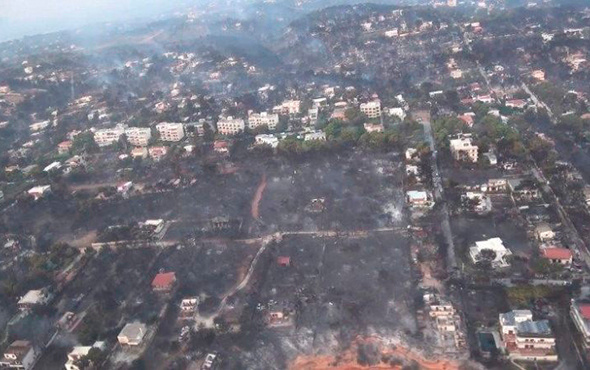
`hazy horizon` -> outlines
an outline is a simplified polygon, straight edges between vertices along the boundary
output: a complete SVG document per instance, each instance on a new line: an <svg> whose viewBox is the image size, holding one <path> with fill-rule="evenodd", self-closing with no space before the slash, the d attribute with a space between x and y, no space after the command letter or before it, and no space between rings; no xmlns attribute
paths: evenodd
<svg viewBox="0 0 590 370"><path fill-rule="evenodd" d="M6 0L0 0L0 42L7 41L24 37L76 28L99 22L111 22L123 21L136 18L152 17L184 7L196 4L199 0L98 0L26 0L22 1Z"/></svg>

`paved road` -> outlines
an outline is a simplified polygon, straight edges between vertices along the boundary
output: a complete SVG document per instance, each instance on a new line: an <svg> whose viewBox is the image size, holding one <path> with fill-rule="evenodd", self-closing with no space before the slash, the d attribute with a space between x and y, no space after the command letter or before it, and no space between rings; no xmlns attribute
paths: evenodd
<svg viewBox="0 0 590 370"><path fill-rule="evenodd" d="M575 248L576 257L583 259L589 270L590 268L590 252L585 242L581 237L577 229L571 220L568 214L563 207L559 199L554 192L541 170L535 165L532 171L534 176L542 185L544 192L552 198L551 200L556 206L560 219L567 229L570 237L574 243L576 250ZM533 93L525 83L522 83L522 87L531 97L536 106L544 108L547 112L553 124L557 123L554 115L551 109Z"/></svg>
<svg viewBox="0 0 590 370"><path fill-rule="evenodd" d="M446 203L444 200L444 191L437 160L437 154L435 140L432 131L432 126L430 120L430 114L421 113L417 114L424 127L425 138L429 145L432 156L432 176L434 188L434 192L435 200L441 205L440 212L442 217L441 224L445 240L447 244L447 269L449 273L453 273L457 270L457 266L454 243L450 223L450 218L448 208Z"/></svg>

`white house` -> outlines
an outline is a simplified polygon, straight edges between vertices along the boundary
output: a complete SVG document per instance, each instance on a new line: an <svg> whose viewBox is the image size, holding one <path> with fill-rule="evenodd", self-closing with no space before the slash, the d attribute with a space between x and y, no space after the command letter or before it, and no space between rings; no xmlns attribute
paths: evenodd
<svg viewBox="0 0 590 370"><path fill-rule="evenodd" d="M17 304L18 304L19 309L24 310L28 310L35 306L46 304L49 301L50 297L45 290L41 289L42 290L31 290L26 293L23 297L21 297Z"/></svg>
<svg viewBox="0 0 590 370"><path fill-rule="evenodd" d="M45 121L34 123L29 126L30 131L35 132L40 131L48 127L51 122L48 120L46 121Z"/></svg>
<svg viewBox="0 0 590 370"><path fill-rule="evenodd" d="M554 239L556 235L554 231L552 229L549 224L545 223L541 223L535 227L535 234L539 241L544 242L544 241L548 241Z"/></svg>
<svg viewBox="0 0 590 370"><path fill-rule="evenodd" d="M269 146L273 148L277 148L279 143L279 142L278 138L271 134L259 134L261 135L256 135L255 140L256 145L265 145Z"/></svg>
<svg viewBox="0 0 590 370"><path fill-rule="evenodd" d="M62 164L58 161L54 161L56 162L53 162L44 168L43 171L48 173L52 171L60 169L62 166Z"/></svg>
<svg viewBox="0 0 590 370"><path fill-rule="evenodd" d="M29 341L23 340L18 340L11 343L6 349L0 361L0 368L31 370L35 364L38 358L41 353L35 349L35 347Z"/></svg>
<svg viewBox="0 0 590 370"><path fill-rule="evenodd" d="M431 194L426 191L412 190L406 192L406 200L409 205L413 207L430 207L434 205Z"/></svg>
<svg viewBox="0 0 590 370"><path fill-rule="evenodd" d="M534 321L531 310L515 310L509 312L500 314L499 317L503 342L505 348L508 352L511 359L525 361L557 361L558 357L555 348L555 338L547 320L542 320Z"/></svg>
<svg viewBox="0 0 590 370"><path fill-rule="evenodd" d="M406 115L406 114L403 108L399 107L395 107L393 108L389 108L388 112L390 116L394 116L399 118L399 119L403 121L405 119Z"/></svg>
<svg viewBox="0 0 590 370"><path fill-rule="evenodd" d="M324 132L320 131L314 131L316 132L312 132L305 134L304 139L304 141L313 141L311 140L320 141L324 141L326 140L326 136Z"/></svg>
<svg viewBox="0 0 590 370"><path fill-rule="evenodd" d="M412 161L415 157L418 152L418 150L414 148L408 148L405 153L406 162L407 161Z"/></svg>
<svg viewBox="0 0 590 370"><path fill-rule="evenodd" d="M78 361L83 358L89 354L91 349L96 348L102 351L106 350L106 346L104 342L100 342L96 341L92 346L76 346L67 354L68 359L65 365L66 370L83 370L77 364Z"/></svg>
<svg viewBox="0 0 590 370"><path fill-rule="evenodd" d="M368 133L377 132L382 132L384 131L384 127L382 124L378 123L364 123L364 128Z"/></svg>
<svg viewBox="0 0 590 370"><path fill-rule="evenodd" d="M45 185L41 186L36 186L28 190L28 194L34 198L36 200L40 199L51 191L51 186L49 185Z"/></svg>
<svg viewBox="0 0 590 370"><path fill-rule="evenodd" d="M121 345L136 346L141 344L145 336L147 329L146 325L142 323L138 322L134 322L126 324L117 337L118 341Z"/></svg>
<svg viewBox="0 0 590 370"><path fill-rule="evenodd" d="M490 239L476 242L474 246L470 248L470 256L473 262L476 263L480 261L482 257L481 255L482 251L486 250L490 250L495 252L495 257L491 262L492 266L496 268L506 267L510 264L506 261L506 257L512 255L511 251L503 245L503 241L499 238L492 238Z"/></svg>

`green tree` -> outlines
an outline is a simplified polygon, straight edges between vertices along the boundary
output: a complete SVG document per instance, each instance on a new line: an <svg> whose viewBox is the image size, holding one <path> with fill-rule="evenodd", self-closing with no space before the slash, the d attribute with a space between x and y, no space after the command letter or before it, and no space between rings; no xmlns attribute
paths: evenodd
<svg viewBox="0 0 590 370"><path fill-rule="evenodd" d="M335 139L339 137L342 131L342 125L340 122L336 121L331 121L326 127L324 131L328 139Z"/></svg>

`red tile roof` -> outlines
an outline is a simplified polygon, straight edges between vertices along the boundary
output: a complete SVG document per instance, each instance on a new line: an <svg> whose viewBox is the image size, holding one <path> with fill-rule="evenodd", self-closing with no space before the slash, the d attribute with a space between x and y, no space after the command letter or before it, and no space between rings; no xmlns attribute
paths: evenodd
<svg viewBox="0 0 590 370"><path fill-rule="evenodd" d="M565 248L547 248L542 250L543 257L546 258L551 259L568 260L572 257L572 253L569 249Z"/></svg>
<svg viewBox="0 0 590 370"><path fill-rule="evenodd" d="M175 273L173 272L169 272L167 273L160 273L155 276L152 282L152 287L155 288L169 288L173 285L176 280Z"/></svg>
<svg viewBox="0 0 590 370"><path fill-rule="evenodd" d="M579 303L578 306L581 316L585 319L590 319L590 304L586 303Z"/></svg>
<svg viewBox="0 0 590 370"><path fill-rule="evenodd" d="M277 258L277 263L280 265L286 266L290 265L290 257L285 256L281 256Z"/></svg>
<svg viewBox="0 0 590 370"><path fill-rule="evenodd" d="M474 121L472 116L468 115L462 115L458 117L460 119L466 124L471 127L472 126L473 126Z"/></svg>

